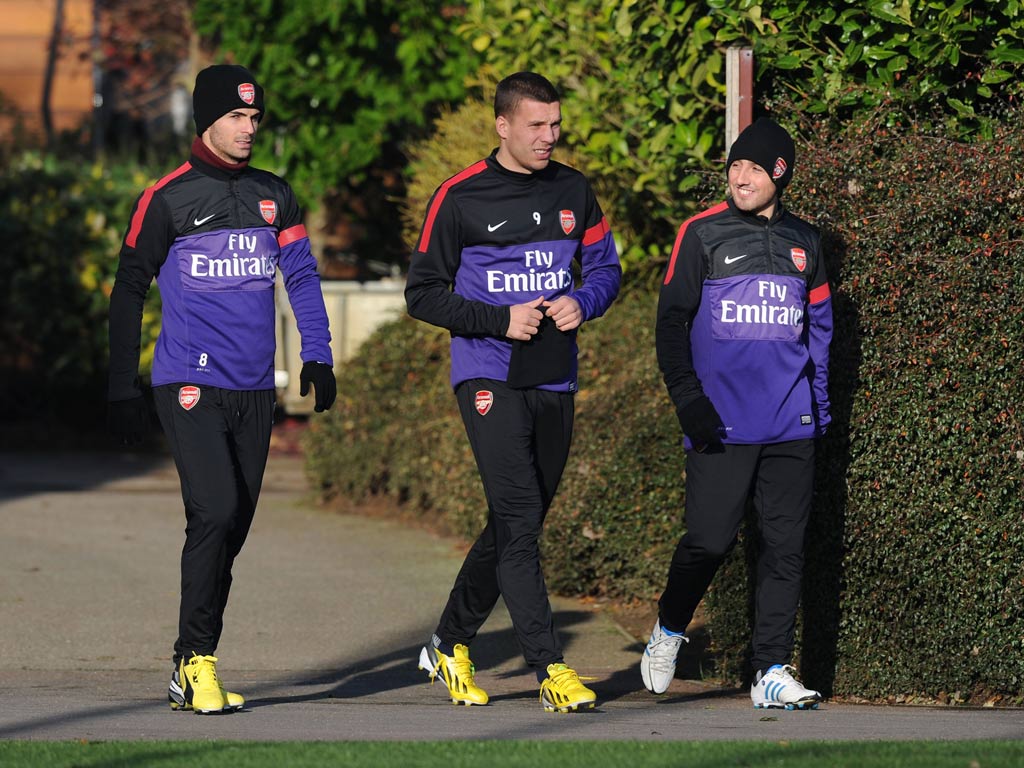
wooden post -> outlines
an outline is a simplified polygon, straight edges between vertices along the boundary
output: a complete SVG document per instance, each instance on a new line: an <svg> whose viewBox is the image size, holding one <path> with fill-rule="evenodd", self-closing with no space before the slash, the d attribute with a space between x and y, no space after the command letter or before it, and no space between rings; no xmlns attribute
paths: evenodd
<svg viewBox="0 0 1024 768"><path fill-rule="evenodd" d="M739 133L752 122L753 102L753 53L751 48L734 46L727 49L726 72L727 95L726 100L726 126L725 149L726 155Z"/></svg>

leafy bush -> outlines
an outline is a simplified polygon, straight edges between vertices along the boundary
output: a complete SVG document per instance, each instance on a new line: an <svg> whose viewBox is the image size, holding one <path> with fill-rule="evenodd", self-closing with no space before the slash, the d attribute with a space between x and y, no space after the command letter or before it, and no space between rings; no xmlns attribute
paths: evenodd
<svg viewBox="0 0 1024 768"><path fill-rule="evenodd" d="M0 257L5 278L0 289L0 334L4 339L0 360L0 418L5 421L45 412L75 426L102 421L106 396L107 356L107 312L119 248L133 202L149 181L135 166L86 164L28 152L16 155L0 174L0 239L6 244ZM158 326L158 296L150 298L144 320L143 365L149 366Z"/></svg>
<svg viewBox="0 0 1024 768"><path fill-rule="evenodd" d="M286 176L304 206L314 206L331 192L363 180L375 166L388 165L387 148L418 128L425 128L438 105L462 99L474 56L465 46L448 44L459 8L434 0L415 2L349 0L327 3L304 0L283 4L257 0L198 0L193 16L199 32L222 51L251 69L267 92L267 130L274 132L274 140L257 143L253 163Z"/></svg>
<svg viewBox="0 0 1024 768"><path fill-rule="evenodd" d="M787 190L787 204L821 229L828 247L836 325L831 367L834 422L819 447L817 491L810 529L798 656L806 681L831 693L871 697L919 696L955 702L997 697L1018 704L1024 695L1024 605L1019 554L1024 547L1021 490L1024 479L1024 437L1019 408L1024 399L1024 350L1019 342L1024 302L1024 176L1024 134L1019 115L1010 115L991 139L967 144L940 132L896 129L871 121L838 132L812 122L792 126L800 139L795 183ZM543 542L550 585L564 593L651 599L659 593L682 522L684 465L678 430L652 353L656 288L635 281L605 317L582 328L576 438L560 492L550 513ZM359 496L381 491L468 537L477 535L485 505L447 378L447 334L406 319L380 330L340 380L341 404L311 433L311 468L327 492ZM708 593L711 636L726 679L742 679L749 638L751 532L747 532Z"/></svg>

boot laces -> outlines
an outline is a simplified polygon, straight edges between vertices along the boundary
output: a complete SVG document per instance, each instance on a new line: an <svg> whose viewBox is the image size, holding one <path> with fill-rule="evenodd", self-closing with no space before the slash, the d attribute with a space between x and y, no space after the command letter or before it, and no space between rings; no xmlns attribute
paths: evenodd
<svg viewBox="0 0 1024 768"><path fill-rule="evenodd" d="M475 665L467 658L461 658L455 655L447 657L436 650L432 650L435 660L431 676L431 686L436 680L439 672L445 664L446 658L449 663L445 668L453 678L453 682L458 682L465 685L473 685L475 676Z"/></svg>
<svg viewBox="0 0 1024 768"><path fill-rule="evenodd" d="M562 688L570 686L581 685L580 677L576 671L563 664L557 666L550 674L551 680L557 687Z"/></svg>
<svg viewBox="0 0 1024 768"><path fill-rule="evenodd" d="M689 639L682 635L670 635L662 631L659 638L650 642L648 646L649 652L649 662L651 667L658 671L668 672L675 664L680 645Z"/></svg>
<svg viewBox="0 0 1024 768"><path fill-rule="evenodd" d="M199 662L195 664L194 681L198 684L211 684L221 689L221 685L217 675L216 666L217 658L212 656L199 657Z"/></svg>
<svg viewBox="0 0 1024 768"><path fill-rule="evenodd" d="M469 659L463 659L453 658L452 663L455 676L461 681L465 683L472 684L475 676L475 667Z"/></svg>

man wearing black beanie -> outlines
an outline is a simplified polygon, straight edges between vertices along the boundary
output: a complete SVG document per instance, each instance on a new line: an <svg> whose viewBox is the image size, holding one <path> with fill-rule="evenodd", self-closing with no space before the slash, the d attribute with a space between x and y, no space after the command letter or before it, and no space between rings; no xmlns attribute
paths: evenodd
<svg viewBox="0 0 1024 768"><path fill-rule="evenodd" d="M804 536L812 499L815 442L829 424L828 350L832 332L831 298L818 232L782 206L780 196L793 175L796 149L788 132L772 120L762 117L744 130L729 150L727 164L729 198L683 223L676 238L659 299L656 340L659 365L683 431L686 460L685 528L670 564L667 583L659 603L659 615L640 663L645 686L655 694L666 691L674 676L677 655L694 612L736 538L749 500L753 499L761 535L756 587L751 698L755 708L816 709L822 695L801 685L790 665L803 568Z"/></svg>
<svg viewBox="0 0 1024 768"><path fill-rule="evenodd" d="M247 69L239 65L222 64L208 67L198 74L193 95L193 111L197 137L202 137L206 130L222 116L232 109L255 109L257 121L262 118L264 111L264 91Z"/></svg>
<svg viewBox="0 0 1024 768"><path fill-rule="evenodd" d="M244 697L224 690L217 673L215 656L232 579L232 567L250 528L262 484L274 414L275 274L281 270L302 341L301 396L315 388L315 411L330 409L336 393L328 324L317 268L291 186L275 175L249 166L252 144L264 111L264 92L248 70L238 65L213 65L198 74L193 98L197 135L188 161L141 193L133 209L121 251L109 312L110 358L108 408L110 431L125 444L138 443L149 424L149 412L138 375L143 301L155 275L162 298L162 327L154 352L151 383L156 409L179 472L186 517L185 543L181 555L181 601L168 696L171 708L205 714L242 709Z"/></svg>

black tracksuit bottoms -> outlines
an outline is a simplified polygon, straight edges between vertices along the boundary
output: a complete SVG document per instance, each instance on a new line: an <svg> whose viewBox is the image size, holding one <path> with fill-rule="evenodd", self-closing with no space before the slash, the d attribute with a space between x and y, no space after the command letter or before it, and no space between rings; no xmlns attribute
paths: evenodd
<svg viewBox="0 0 1024 768"><path fill-rule="evenodd" d="M483 484L488 506L487 524L464 560L435 633L443 643L470 645L501 595L507 606L517 638L527 664L541 672L550 664L563 661L562 648L555 631L548 594L541 567L539 544L543 523L565 467L571 442L574 411L573 394L535 389L515 389L498 380L474 379L459 383L455 393Z"/></svg>
<svg viewBox="0 0 1024 768"><path fill-rule="evenodd" d="M795 619L800 596L804 559L804 537L812 502L815 442L810 439L763 445L726 445L723 452L711 453L686 452L685 532L678 544L670 565L667 585L658 605L661 624L674 631L684 632L717 570L735 542L749 500L752 495L760 532L758 555L752 666L755 671L772 665L790 663L793 646Z"/></svg>
<svg viewBox="0 0 1024 768"><path fill-rule="evenodd" d="M273 390L239 391L202 386L196 403L187 409L189 398L178 395L185 383L154 387L154 402L178 470L186 517L185 541L181 557L181 595L178 636L174 646L174 663L193 654L212 655L217 647L223 627L223 616L232 581L231 570L248 534L261 488L268 452L276 397Z"/></svg>

